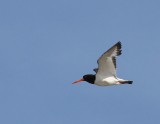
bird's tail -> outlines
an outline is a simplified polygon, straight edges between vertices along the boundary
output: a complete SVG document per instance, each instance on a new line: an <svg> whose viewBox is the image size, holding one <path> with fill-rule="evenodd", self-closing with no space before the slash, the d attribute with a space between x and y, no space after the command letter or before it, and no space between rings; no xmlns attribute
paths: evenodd
<svg viewBox="0 0 160 124"><path fill-rule="evenodd" d="M122 78L117 78L119 83L122 84L132 84L133 82L133 81L121 79Z"/></svg>
<svg viewBox="0 0 160 124"><path fill-rule="evenodd" d="M130 81L126 80L128 81L118 81L122 84L132 84L133 82L134 81Z"/></svg>

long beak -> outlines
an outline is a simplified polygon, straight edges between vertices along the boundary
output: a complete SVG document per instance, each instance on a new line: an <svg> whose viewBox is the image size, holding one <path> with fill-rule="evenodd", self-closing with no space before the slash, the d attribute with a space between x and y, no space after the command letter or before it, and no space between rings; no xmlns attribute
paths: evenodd
<svg viewBox="0 0 160 124"><path fill-rule="evenodd" d="M73 84L83 81L85 80L82 78L72 83Z"/></svg>

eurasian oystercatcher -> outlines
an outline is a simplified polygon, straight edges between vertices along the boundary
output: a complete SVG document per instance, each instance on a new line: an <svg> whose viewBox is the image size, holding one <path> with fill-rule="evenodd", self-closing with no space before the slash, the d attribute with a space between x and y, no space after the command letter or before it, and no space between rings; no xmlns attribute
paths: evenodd
<svg viewBox="0 0 160 124"><path fill-rule="evenodd" d="M83 76L84 77L72 83L73 84L83 81L85 81L91 84L93 84L101 86L107 86L123 84L132 84L133 81L121 79L116 76L116 57L120 55L121 55L121 42L119 41L103 54L101 56L98 60L97 62L98 64L98 68L92 69L97 73L95 74L87 74Z"/></svg>

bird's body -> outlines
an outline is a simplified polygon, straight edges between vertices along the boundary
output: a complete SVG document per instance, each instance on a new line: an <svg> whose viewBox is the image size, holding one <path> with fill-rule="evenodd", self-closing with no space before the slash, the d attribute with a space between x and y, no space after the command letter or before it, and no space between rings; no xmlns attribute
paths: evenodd
<svg viewBox="0 0 160 124"><path fill-rule="evenodd" d="M103 54L102 55L98 60L97 62L98 64L98 68L97 68L93 70L97 73L95 75L89 74L83 76L83 78L72 83L77 83L81 81L86 81L92 84L94 84L100 86L107 86L123 84L132 84L132 81L121 79L116 76L116 57L120 55L121 55L121 44L122 43L118 42Z"/></svg>
<svg viewBox="0 0 160 124"><path fill-rule="evenodd" d="M96 79L94 83L95 84L99 86L107 86L119 84L118 79L117 79L114 77L105 77L96 75Z"/></svg>
<svg viewBox="0 0 160 124"><path fill-rule="evenodd" d="M113 85L126 84L130 84L133 82L131 81L125 80L115 77L102 77L96 76L96 80L95 80L94 84L100 86L109 86Z"/></svg>

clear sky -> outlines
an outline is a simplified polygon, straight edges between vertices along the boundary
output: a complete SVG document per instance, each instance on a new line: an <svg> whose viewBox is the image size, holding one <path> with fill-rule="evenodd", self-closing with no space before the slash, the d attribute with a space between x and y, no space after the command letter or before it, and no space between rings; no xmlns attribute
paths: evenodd
<svg viewBox="0 0 160 124"><path fill-rule="evenodd" d="M160 123L159 115L160 109L160 82L159 78L160 48L160 0L67 0L1 0L0 3L0 123L3 124L147 124ZM122 41L123 54L117 58L117 73L119 77L135 81L133 85L127 85L104 87L95 86L84 82L74 85L70 84L74 81L82 77L84 74L93 73L92 69L98 66L96 62L100 55L118 41Z"/></svg>

